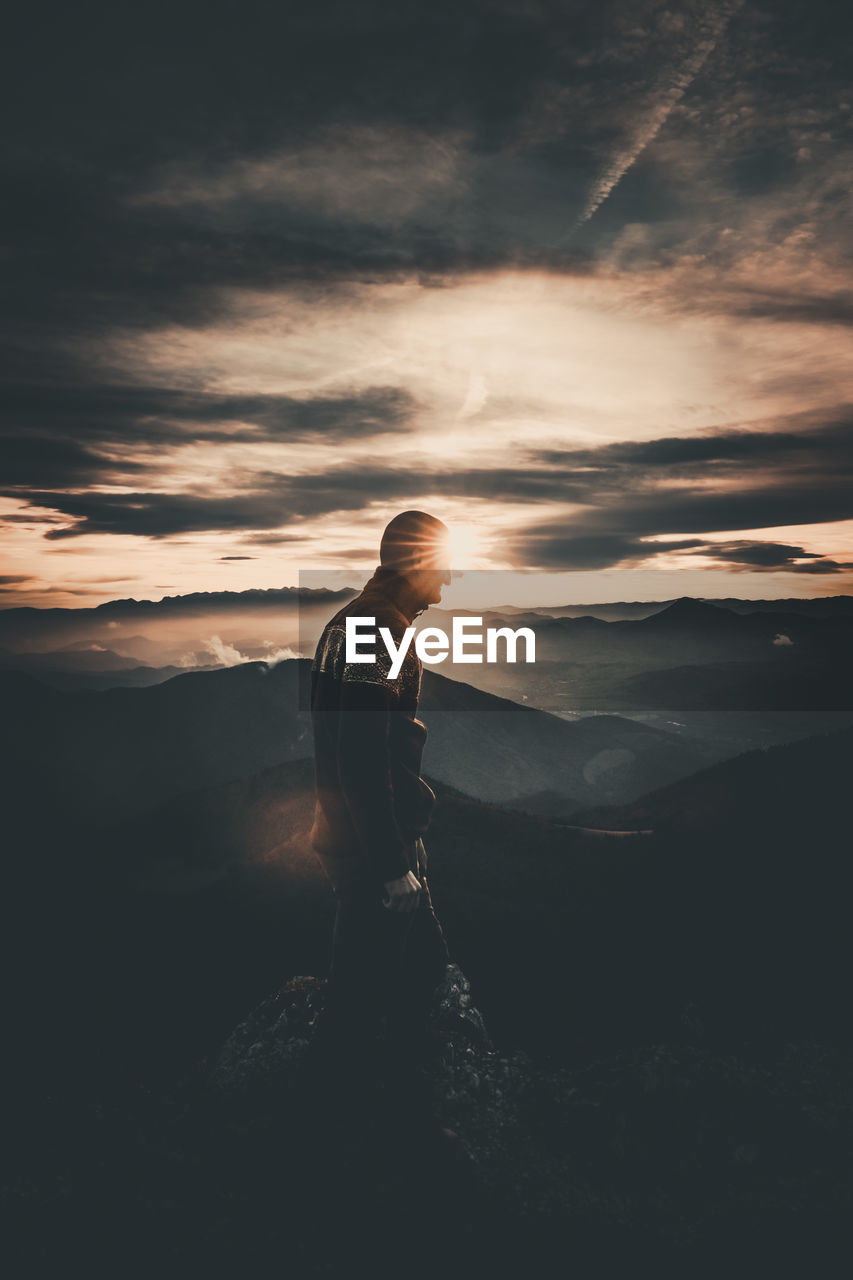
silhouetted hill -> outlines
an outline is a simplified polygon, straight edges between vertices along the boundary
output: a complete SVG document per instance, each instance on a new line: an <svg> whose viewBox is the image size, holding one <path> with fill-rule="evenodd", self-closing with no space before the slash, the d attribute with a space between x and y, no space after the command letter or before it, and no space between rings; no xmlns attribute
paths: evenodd
<svg viewBox="0 0 853 1280"><path fill-rule="evenodd" d="M527 796L549 790L557 797L557 811L563 812L566 806L583 804L584 796L640 795L663 777L683 776L707 762L710 754L699 742L685 741L656 728L616 716L590 716L574 723L491 694L458 680L449 680L432 671L425 671L419 713L430 730L423 763L434 776L477 798L524 806Z"/></svg>
<svg viewBox="0 0 853 1280"><path fill-rule="evenodd" d="M797 825L814 823L825 835L832 831L841 848L849 841L851 817L848 790L853 770L853 729L845 729L793 743L751 751L697 772L690 777L658 789L630 804L582 811L575 820L615 829L646 827L729 829L743 823L764 826L768 833Z"/></svg>
<svg viewBox="0 0 853 1280"><path fill-rule="evenodd" d="M33 670L42 682L52 688L68 692L101 691L116 688L128 688L145 687L166 682L176 676L187 674L189 668L172 666L157 667L132 665L113 670L70 670L39 666ZM222 669L222 663L208 664L200 663L191 667L191 671L208 671ZM25 662L22 669L31 669Z"/></svg>
<svg viewBox="0 0 853 1280"><path fill-rule="evenodd" d="M110 649L99 646L78 649L71 645L58 650L31 652L20 654L6 653L0 657L0 664L7 670L26 670L38 673L42 671L77 672L87 673L94 672L113 673L140 665L136 659L122 655Z"/></svg>
<svg viewBox="0 0 853 1280"><path fill-rule="evenodd" d="M797 614L816 618L853 617L853 596L846 595L806 598L782 598L766 600L743 600L736 598L721 598L714 601L717 605L741 614L768 612L772 613Z"/></svg>
<svg viewBox="0 0 853 1280"><path fill-rule="evenodd" d="M206 672L189 672L148 688L114 688L95 692L50 690L23 673L0 672L0 684L8 710L7 728L17 744L12 764L17 786L31 793L34 781L46 797L80 819L102 821L125 814L140 814L168 796L194 786L216 785L257 770L277 760L295 759L312 751L308 715L298 710L297 664L283 663L271 668L260 662Z"/></svg>
<svg viewBox="0 0 853 1280"><path fill-rule="evenodd" d="M688 630L729 629L737 626L737 616L727 609L689 597L681 597L663 609L639 621L637 625L642 627L645 633L653 631Z"/></svg>
<svg viewBox="0 0 853 1280"><path fill-rule="evenodd" d="M843 657L841 647L835 655L803 654L795 648L781 645L760 661L738 661L681 665L662 670L642 671L623 675L610 693L620 708L722 711L811 711L853 709L853 670Z"/></svg>

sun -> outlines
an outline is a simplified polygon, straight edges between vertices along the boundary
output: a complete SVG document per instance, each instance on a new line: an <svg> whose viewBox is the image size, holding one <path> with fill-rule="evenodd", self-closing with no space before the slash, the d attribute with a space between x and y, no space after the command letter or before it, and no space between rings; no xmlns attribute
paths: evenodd
<svg viewBox="0 0 853 1280"><path fill-rule="evenodd" d="M479 532L471 525L452 523L450 529L447 544L451 568L455 570L459 570L473 567L475 562L482 553L482 542Z"/></svg>

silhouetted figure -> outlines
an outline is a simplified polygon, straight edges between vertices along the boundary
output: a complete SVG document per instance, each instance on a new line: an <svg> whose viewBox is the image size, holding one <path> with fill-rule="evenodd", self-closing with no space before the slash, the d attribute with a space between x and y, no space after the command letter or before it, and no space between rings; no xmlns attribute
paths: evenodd
<svg viewBox="0 0 853 1280"><path fill-rule="evenodd" d="M403 1120L414 1111L427 1118L426 1083L419 1069L426 1049L429 1005L448 962L448 948L433 908L427 878L427 856L422 837L429 823L436 796L419 774L427 729L416 717L423 668L412 644L397 677L390 677L391 661L378 629L388 627L397 646L416 615L440 600L442 586L449 581L446 525L425 513L407 510L389 523L380 542L380 565L360 593L328 622L318 643L313 665L311 701L315 750L316 805L311 844L329 877L337 901L326 1003L312 1042L312 1066L319 1074L319 1089L329 1088L344 1105L368 1101L379 1078L385 1079L385 1101ZM345 617L375 617L375 662L346 662Z"/></svg>

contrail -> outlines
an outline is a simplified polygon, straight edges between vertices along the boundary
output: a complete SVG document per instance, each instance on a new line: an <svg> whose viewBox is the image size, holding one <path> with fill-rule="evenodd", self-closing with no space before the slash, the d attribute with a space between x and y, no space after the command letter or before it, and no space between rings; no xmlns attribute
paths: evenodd
<svg viewBox="0 0 853 1280"><path fill-rule="evenodd" d="M707 14L702 25L704 29L689 57L677 72L650 116L643 121L636 135L627 147L609 162L594 184L583 210L572 229L576 230L593 216L662 127L674 107L689 87L716 46L729 20L742 5L743 0L732 0L727 4L716 6Z"/></svg>

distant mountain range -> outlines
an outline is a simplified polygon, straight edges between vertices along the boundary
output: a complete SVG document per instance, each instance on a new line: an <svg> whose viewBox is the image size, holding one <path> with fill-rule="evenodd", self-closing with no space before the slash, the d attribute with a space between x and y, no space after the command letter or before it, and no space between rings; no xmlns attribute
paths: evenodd
<svg viewBox="0 0 853 1280"><path fill-rule="evenodd" d="M848 658L853 649L853 615L839 610L837 617L761 611L745 613L685 597L644 618L606 622L594 617L544 617L537 622L525 614L508 619L486 613L483 625L532 625L536 635L536 662L443 668L448 674L472 681L479 687L553 711L592 709L599 710L703 709L760 710L853 708L853 670Z"/></svg>
<svg viewBox="0 0 853 1280"><path fill-rule="evenodd" d="M308 630L355 594L354 589L303 591L295 586L238 592L199 592L152 601L129 599L109 601L93 608L38 608L24 605L0 610L0 650L21 652L52 649L71 644L81 649L94 642L126 652L133 641L149 644L149 653L134 651L144 662L158 665L173 662L194 639L196 649L211 633L218 633L241 649L267 640L282 644L293 644L301 599L301 614ZM508 605L486 610L496 617L535 620L592 618L613 622L637 621L660 613L679 601L671 601L528 607ZM816 619L853 619L853 596L761 601L730 599L695 602L742 615L769 613ZM150 649L155 641L157 653Z"/></svg>
<svg viewBox="0 0 853 1280"><path fill-rule="evenodd" d="M266 641L272 646L293 645L298 638L301 625L323 621L356 593L351 589L336 591L288 587L238 592L200 592L153 601L128 599L110 601L91 608L39 608L28 606L0 609L0 650L19 653L73 646L82 649L96 642L108 648L130 649L146 661L162 665L189 658L214 634L231 645L254 648Z"/></svg>

